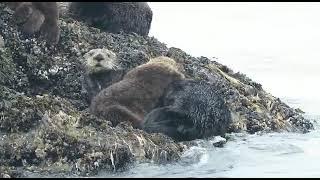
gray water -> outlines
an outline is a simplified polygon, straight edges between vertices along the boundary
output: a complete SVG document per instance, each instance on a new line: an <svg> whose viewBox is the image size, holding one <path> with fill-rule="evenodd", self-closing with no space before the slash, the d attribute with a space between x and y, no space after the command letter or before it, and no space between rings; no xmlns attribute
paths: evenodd
<svg viewBox="0 0 320 180"><path fill-rule="evenodd" d="M200 141L201 145L193 147L184 154L182 160L175 164L164 165L146 164L138 164L127 172L113 175L103 173L99 176L108 177L320 177L320 128L318 124L320 120L320 112L318 108L320 104L320 88L319 84L320 70L320 3L186 3L171 3L155 2L149 3L154 13L154 17L150 35L155 37L171 46L178 47L195 56L217 57L219 62L232 68L235 72L239 71L246 74L255 81L261 83L266 91L279 98L292 107L301 109L306 112L305 117L315 121L316 130L306 134L284 133L258 134L254 135L234 134L234 139L230 141L222 148L213 147L210 141Z"/></svg>

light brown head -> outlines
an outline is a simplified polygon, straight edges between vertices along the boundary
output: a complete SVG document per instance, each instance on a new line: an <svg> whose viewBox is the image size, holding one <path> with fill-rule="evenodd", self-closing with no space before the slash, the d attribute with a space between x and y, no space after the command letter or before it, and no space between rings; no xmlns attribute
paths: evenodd
<svg viewBox="0 0 320 180"><path fill-rule="evenodd" d="M155 84L159 83L166 84L176 80L179 80L185 78L185 77L178 69L177 63L172 59L168 57L162 56L160 56L149 60L150 61L145 64L139 66L135 68L130 71L125 75L124 79L126 78L130 79L131 78L140 79L146 82L153 82L150 84Z"/></svg>
<svg viewBox="0 0 320 180"><path fill-rule="evenodd" d="M113 70L118 68L119 65L118 64L117 57L115 53L107 49L93 49L84 55L86 69L88 74L97 73L103 71Z"/></svg>

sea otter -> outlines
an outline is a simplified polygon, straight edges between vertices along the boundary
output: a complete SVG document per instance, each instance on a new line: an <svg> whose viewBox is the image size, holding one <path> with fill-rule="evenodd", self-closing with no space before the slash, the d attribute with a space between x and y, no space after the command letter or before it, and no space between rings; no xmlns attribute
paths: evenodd
<svg viewBox="0 0 320 180"><path fill-rule="evenodd" d="M151 9L146 2L71 2L69 9L74 18L83 21L92 26L110 32L114 33L118 33L122 31L129 33L133 32L138 34L144 36L148 35L151 25L152 19L153 14Z"/></svg>
<svg viewBox="0 0 320 180"><path fill-rule="evenodd" d="M210 84L204 81L185 79L186 80L181 80L171 83L161 99L159 106L146 115L143 122L142 129L150 133L162 133L167 135L178 141L188 141L218 135L224 135L228 130L229 125L232 121L230 112L222 95L221 89L213 84Z"/></svg>
<svg viewBox="0 0 320 180"><path fill-rule="evenodd" d="M28 35L34 34L39 31L44 34L49 44L57 44L59 40L60 36L60 29L58 25L59 13L57 2L7 2L8 7L14 11L14 17L17 23L22 25L22 32Z"/></svg>
<svg viewBox="0 0 320 180"><path fill-rule="evenodd" d="M90 102L92 98L102 90L118 81L122 80L122 79L126 71L120 67L116 54L112 51L104 48L105 49L93 49L88 52L84 55L84 60L85 72L83 75L82 83L83 87L83 91L87 92L87 101Z"/></svg>
<svg viewBox="0 0 320 180"><path fill-rule="evenodd" d="M164 91L171 82L183 79L184 75L177 70L176 62L170 58L162 56L152 59L148 62L137 67L131 70L124 76L122 80L106 88L96 95L91 102L90 111L97 116L112 122L115 127L120 121L128 121L132 123L133 127L140 128L145 115L153 109L157 104L159 99L163 94Z"/></svg>

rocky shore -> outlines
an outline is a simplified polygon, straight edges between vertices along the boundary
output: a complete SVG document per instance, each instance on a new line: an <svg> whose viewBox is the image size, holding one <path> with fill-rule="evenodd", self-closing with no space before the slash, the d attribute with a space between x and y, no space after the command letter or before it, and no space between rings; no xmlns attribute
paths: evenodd
<svg viewBox="0 0 320 180"><path fill-rule="evenodd" d="M12 20L12 12L0 2L0 165L0 177L26 177L25 172L34 172L46 174L80 175L84 176L93 175L100 170L112 172L123 171L140 162L169 163L179 160L181 155L191 143L177 143L167 136L160 134L149 134L141 130L133 129L130 125L123 123L113 128L110 123L91 115L88 111L89 104L86 100L87 95L82 90L81 78L84 73L83 55L92 49L103 48L109 49L116 53L122 66L129 70L144 63L150 58L156 57L161 55L168 56L183 64L185 77L205 80L211 83L218 84L224 91L223 97L226 101L232 113L232 123L229 132L245 132L249 133L283 131L306 133L313 128L313 124L302 116L301 112L290 107L277 98L264 91L261 84L254 82L243 74L234 72L227 67L211 59L204 57L193 57L177 48L170 48L153 37L145 37L132 33L111 34L86 25L73 19L66 15L61 16L60 21L61 35L59 44L54 47L47 47L45 42L36 34L32 37L26 37L19 31L17 26Z"/></svg>

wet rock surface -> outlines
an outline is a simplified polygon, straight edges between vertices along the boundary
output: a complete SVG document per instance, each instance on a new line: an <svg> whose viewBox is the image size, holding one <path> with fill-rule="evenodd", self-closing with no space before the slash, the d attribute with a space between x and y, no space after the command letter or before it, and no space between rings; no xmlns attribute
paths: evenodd
<svg viewBox="0 0 320 180"><path fill-rule="evenodd" d="M4 48L5 44L4 46L4 41L2 36L0 36L0 49L3 48Z"/></svg>
<svg viewBox="0 0 320 180"><path fill-rule="evenodd" d="M42 176L58 174L63 175L79 175L84 176L94 174L101 170L105 170L111 173L125 170L136 163L150 161L157 163L168 163L179 160L186 146L175 142L165 135L156 133L150 134L138 129L133 129L129 124L123 123L111 128L110 122L98 118L88 113L89 105L86 92L82 91L82 81L85 68L83 64L84 54L93 49L106 48L115 52L122 68L127 71L146 62L150 58L164 55L175 59L182 64L183 72L188 78L205 80L210 83L214 83L223 90L223 97L230 108L233 121L229 132L243 132L254 133L260 131L288 131L307 132L314 127L309 120L304 119L301 113L286 105L279 99L264 91L261 85L251 80L243 74L235 73L227 67L205 57L196 58L189 55L177 48L167 48L165 44L152 37L143 37L136 34L112 34L90 27L69 17L67 13L62 15L59 21L61 32L60 40L57 46L51 47L37 34L28 37L22 34L12 19L12 13L0 2L0 34L3 38L5 47L0 49L0 177L28 177L28 172L38 173Z"/></svg>

